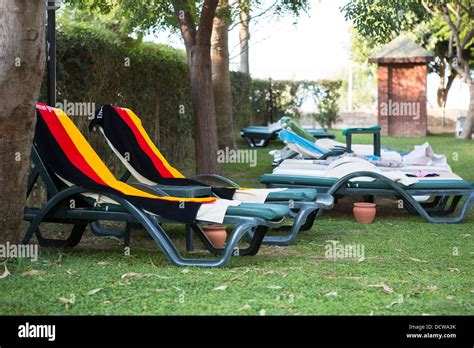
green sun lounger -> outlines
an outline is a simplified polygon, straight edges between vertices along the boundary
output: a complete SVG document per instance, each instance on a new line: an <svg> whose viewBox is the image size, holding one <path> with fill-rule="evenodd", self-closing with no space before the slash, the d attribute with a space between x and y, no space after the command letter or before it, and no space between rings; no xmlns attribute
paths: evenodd
<svg viewBox="0 0 474 348"><path fill-rule="evenodd" d="M125 247L129 243L132 224L140 224L158 245L168 260L176 266L220 267L226 265L232 256L254 255L258 252L267 229L281 227L285 218L291 216L289 207L276 204L244 204L226 209L222 224L234 226L223 249L215 248L203 232L200 226L210 222L198 218L198 214L203 205L216 203L217 199L212 197L196 198L171 197L156 187L134 186L121 182L115 178L65 113L58 109L52 108L44 104L37 104L37 121L33 148L31 154L33 166L28 180L27 195L31 194L39 177L46 186L48 199L42 208L26 207L24 213L24 220L29 221L30 225L22 241L26 245L34 235L41 246L72 247L79 243L87 226L99 221L125 222L127 227L123 230L103 229L98 231L100 236L113 236L124 239ZM213 258L187 258L182 256L163 228L168 224L177 224L191 228L211 253L217 256ZM71 233L67 239L53 239L44 237L39 228L42 222L47 222L72 225ZM240 242L251 234L251 238L248 247L240 248Z"/></svg>
<svg viewBox="0 0 474 348"><path fill-rule="evenodd" d="M354 172L340 179L322 177L278 174L265 174L260 177L260 182L270 187L314 188L321 192L325 192L334 196L360 195L369 196L392 196L404 201L403 207L410 212L418 214L428 222L439 223L457 223L463 221L470 207L474 202L474 184L463 180L421 180L413 185L407 186L395 182L382 175L371 172ZM414 196L427 196L434 197L430 203L419 203ZM458 215L454 217L447 217L455 212L463 197L465 198ZM374 181L355 181L359 177L371 177L377 179Z"/></svg>
<svg viewBox="0 0 474 348"><path fill-rule="evenodd" d="M270 141L278 139L278 134L282 128L279 124L274 124L269 126L251 126L242 128L240 132L241 136L247 143L251 148L260 148L267 147ZM313 139L317 139L328 138L334 139L336 137L332 134L328 133L325 129L317 128L305 128L305 130Z"/></svg>
<svg viewBox="0 0 474 348"><path fill-rule="evenodd" d="M131 174L138 181L158 188L173 196L190 197L202 197L215 195L221 198L232 199L237 190L245 191L232 181L219 175L209 174L195 175L187 178L168 162L151 140L138 117L132 110L104 104L98 111L89 128L98 128L106 139L108 144L127 169L126 175L120 180L127 181ZM264 244L288 245L294 242L299 232L307 230L313 225L318 209L331 209L333 202L332 196L318 193L315 189L288 189L280 192L270 192L266 198L265 203L277 204L291 207L292 223L278 229L287 232L286 234L274 235L268 235L263 239ZM186 236L188 251L192 251L192 234L189 230ZM124 156L125 152L130 156L128 161ZM101 228L95 224L94 228ZM249 232L249 237L253 236Z"/></svg>

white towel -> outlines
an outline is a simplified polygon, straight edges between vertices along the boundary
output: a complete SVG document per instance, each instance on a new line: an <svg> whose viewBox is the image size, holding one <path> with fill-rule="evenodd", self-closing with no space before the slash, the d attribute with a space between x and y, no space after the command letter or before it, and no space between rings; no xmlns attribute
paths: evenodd
<svg viewBox="0 0 474 348"><path fill-rule="evenodd" d="M271 189L257 189L237 190L233 196L233 200L236 200L247 203L256 203L260 204L265 202L268 196L272 192L279 192L287 190L287 188L275 188Z"/></svg>
<svg viewBox="0 0 474 348"><path fill-rule="evenodd" d="M413 151L403 157L403 165L413 165L436 166L447 166L447 161L446 156L436 154L433 149L427 141L423 144L415 147Z"/></svg>
<svg viewBox="0 0 474 348"><path fill-rule="evenodd" d="M220 224L224 222L223 221L229 206L237 206L242 203L239 201L231 200L219 199L212 203L202 204L197 213L196 219L198 220L216 223Z"/></svg>

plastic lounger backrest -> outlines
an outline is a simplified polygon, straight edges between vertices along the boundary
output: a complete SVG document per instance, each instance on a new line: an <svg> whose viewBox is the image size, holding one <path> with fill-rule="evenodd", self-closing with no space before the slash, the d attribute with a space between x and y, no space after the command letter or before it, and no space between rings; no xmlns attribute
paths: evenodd
<svg viewBox="0 0 474 348"><path fill-rule="evenodd" d="M311 142L314 142L315 140L314 136L303 128L300 123L296 120L290 117L284 117L279 121L281 122L284 129L290 130L294 133Z"/></svg>
<svg viewBox="0 0 474 348"><path fill-rule="evenodd" d="M95 127L99 128L105 137L109 145L124 165L136 179L142 183L150 185L158 184L172 186L208 186L197 181L185 178L185 176L170 164L153 142L144 128L140 119L131 109L108 105L103 105L96 113L94 120L91 121L89 128L91 130ZM235 188L222 187L212 187L213 192L222 198L228 199L232 199L235 192Z"/></svg>
<svg viewBox="0 0 474 348"><path fill-rule="evenodd" d="M90 145L67 115L61 110L39 103L37 107L37 120L34 143L40 157L50 171L55 173L64 181L71 185L77 185L91 190L91 194L95 192L116 195L126 199L131 203L151 213L177 221L191 223L195 221L197 212L201 205L214 202L216 198L194 198L190 199L175 197L153 195L117 180Z"/></svg>
<svg viewBox="0 0 474 348"><path fill-rule="evenodd" d="M328 151L318 146L313 142L309 141L306 139L294 133L287 130L282 130L279 134L279 139L287 143L295 144L302 148L310 152L315 154L315 158L328 153Z"/></svg>

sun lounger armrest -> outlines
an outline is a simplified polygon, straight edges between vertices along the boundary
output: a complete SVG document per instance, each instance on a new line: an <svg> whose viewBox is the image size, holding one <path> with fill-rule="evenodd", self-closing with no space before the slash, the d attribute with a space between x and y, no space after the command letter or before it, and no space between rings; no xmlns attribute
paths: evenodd
<svg viewBox="0 0 474 348"><path fill-rule="evenodd" d="M350 133L369 133L380 132L381 128L380 126L374 126L372 127L364 127L352 128L348 128L343 130L342 133L343 136L347 136Z"/></svg>
<svg viewBox="0 0 474 348"><path fill-rule="evenodd" d="M155 194L161 196L169 196L169 194L157 187L155 187L148 185L140 183L131 183L130 185L137 188L147 192Z"/></svg>
<svg viewBox="0 0 474 348"><path fill-rule="evenodd" d="M230 186L236 188L240 188L240 186L234 182L227 178L214 174L198 174L187 178L199 181L199 179L211 179Z"/></svg>
<svg viewBox="0 0 474 348"><path fill-rule="evenodd" d="M344 148L338 149L334 148L321 156L319 159L321 160L325 160L330 157L335 157L340 156L348 152L350 152L348 149Z"/></svg>
<svg viewBox="0 0 474 348"><path fill-rule="evenodd" d="M372 126L374 127L362 128L350 128L343 130L342 135L346 137L346 146L349 152L351 152L352 142L352 134L373 134L373 143L374 155L380 157L381 155L381 133L380 135L381 127L379 126Z"/></svg>

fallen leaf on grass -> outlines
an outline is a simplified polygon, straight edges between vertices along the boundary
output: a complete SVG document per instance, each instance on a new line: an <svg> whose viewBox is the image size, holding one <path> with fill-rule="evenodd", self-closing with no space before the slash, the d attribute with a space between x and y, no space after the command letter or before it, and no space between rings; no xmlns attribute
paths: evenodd
<svg viewBox="0 0 474 348"><path fill-rule="evenodd" d="M389 286L383 282L380 284L376 284L368 285L368 287L380 287L382 288L384 292L391 294L394 293L394 289Z"/></svg>
<svg viewBox="0 0 474 348"><path fill-rule="evenodd" d="M73 305L75 302L75 295L73 294L71 294L70 298L61 297L57 299L64 304L65 308L65 310L67 310L69 309L69 305Z"/></svg>
<svg viewBox="0 0 474 348"><path fill-rule="evenodd" d="M224 284L224 285L219 286L213 289L213 290L220 291L225 291L228 287L228 286Z"/></svg>
<svg viewBox="0 0 474 348"><path fill-rule="evenodd" d="M427 288L429 290L432 292L437 291L439 289L438 286L434 285L428 285Z"/></svg>
<svg viewBox="0 0 474 348"><path fill-rule="evenodd" d="M266 310L265 309L261 309L259 312L260 317L261 316L265 316L266 314Z"/></svg>
<svg viewBox="0 0 474 348"><path fill-rule="evenodd" d="M57 260L53 261L52 264L52 265L56 266L60 264L61 263L63 254L60 254Z"/></svg>
<svg viewBox="0 0 474 348"><path fill-rule="evenodd" d="M335 297L337 296L337 292L336 291L332 291L327 293L323 296L331 297Z"/></svg>
<svg viewBox="0 0 474 348"><path fill-rule="evenodd" d="M87 296L93 295L101 291L102 290L104 289L102 288L97 288L92 290L91 290L86 293Z"/></svg>
<svg viewBox="0 0 474 348"><path fill-rule="evenodd" d="M428 261L421 260L417 258L414 258L410 257L411 260L416 262L427 263Z"/></svg>
<svg viewBox="0 0 474 348"><path fill-rule="evenodd" d="M241 273L239 274L244 275L250 272L252 270L248 267L246 267L242 270L244 271L240 271L240 269L236 269L236 272Z"/></svg>
<svg viewBox="0 0 474 348"><path fill-rule="evenodd" d="M0 275L0 279L2 279L8 277L10 274L11 276L11 274L8 269L6 265L4 265L4 271L2 275Z"/></svg>
<svg viewBox="0 0 474 348"><path fill-rule="evenodd" d="M399 295L398 299L390 303L390 304L384 307L388 308L392 308L391 307L397 304L402 304L404 300L404 299L403 295Z"/></svg>
<svg viewBox="0 0 474 348"><path fill-rule="evenodd" d="M394 293L394 289L389 286L386 284L382 282L381 285L384 291L385 292L390 294Z"/></svg>
<svg viewBox="0 0 474 348"><path fill-rule="evenodd" d="M36 270L32 270L28 271L21 273L22 276L37 276L45 274L47 272Z"/></svg>
<svg viewBox="0 0 474 348"><path fill-rule="evenodd" d="M241 311L251 309L251 306L249 304L245 304L245 305L238 309L238 311Z"/></svg>
<svg viewBox="0 0 474 348"><path fill-rule="evenodd" d="M157 275L156 277L160 279L170 279L173 277L169 276L165 276Z"/></svg>
<svg viewBox="0 0 474 348"><path fill-rule="evenodd" d="M130 278L134 277L135 278L142 278L147 277L152 275L150 274L145 274L133 272L129 272L124 274L121 276L121 279Z"/></svg>
<svg viewBox="0 0 474 348"><path fill-rule="evenodd" d="M277 305L273 307L276 309L278 309L283 310L288 308L287 306L283 305Z"/></svg>

